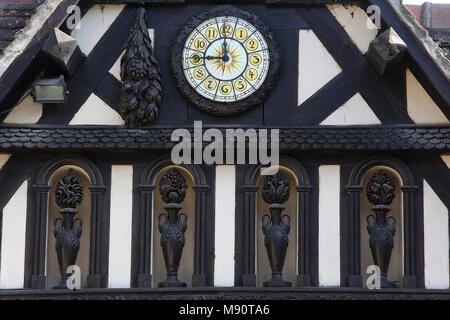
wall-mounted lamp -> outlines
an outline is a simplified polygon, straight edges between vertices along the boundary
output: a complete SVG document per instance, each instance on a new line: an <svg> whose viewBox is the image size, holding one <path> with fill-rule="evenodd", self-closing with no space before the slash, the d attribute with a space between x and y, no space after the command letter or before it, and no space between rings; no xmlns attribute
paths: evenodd
<svg viewBox="0 0 450 320"><path fill-rule="evenodd" d="M64 79L63 74L57 78L43 78L36 80L34 84L33 83L32 94L35 102L42 103L67 103L68 95L67 86Z"/></svg>

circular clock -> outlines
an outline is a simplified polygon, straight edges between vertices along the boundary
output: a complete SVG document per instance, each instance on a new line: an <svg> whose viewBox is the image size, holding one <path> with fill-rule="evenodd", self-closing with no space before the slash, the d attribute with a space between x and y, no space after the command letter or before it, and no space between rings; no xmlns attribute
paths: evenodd
<svg viewBox="0 0 450 320"><path fill-rule="evenodd" d="M268 95L277 82L280 65L280 54L272 34L259 18L250 13L231 6L222 6L207 11L191 19L182 29L177 37L176 42L172 50L172 66L175 79L185 98L201 111L217 116L233 116L250 110L261 104Z"/></svg>

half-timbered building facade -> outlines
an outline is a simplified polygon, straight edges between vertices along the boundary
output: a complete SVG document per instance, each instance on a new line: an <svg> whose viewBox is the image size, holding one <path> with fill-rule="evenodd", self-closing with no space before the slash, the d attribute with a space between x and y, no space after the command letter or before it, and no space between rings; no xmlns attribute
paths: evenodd
<svg viewBox="0 0 450 320"><path fill-rule="evenodd" d="M95 298L364 298L449 298L450 118L450 62L400 1L252 0L247 1L141 0L45 0L30 13L20 32L5 47L0 58L0 298L76 297ZM69 291L65 286L75 264L79 270L81 290ZM276 174L263 171L270 163L279 154ZM382 288L370 290L372 284Z"/></svg>

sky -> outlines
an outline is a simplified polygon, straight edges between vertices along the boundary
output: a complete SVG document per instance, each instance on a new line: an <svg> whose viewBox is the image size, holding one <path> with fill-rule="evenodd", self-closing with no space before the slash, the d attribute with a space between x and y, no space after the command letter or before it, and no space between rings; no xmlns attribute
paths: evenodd
<svg viewBox="0 0 450 320"><path fill-rule="evenodd" d="M421 0L403 0L403 3L406 4L413 4L420 5L427 1ZM428 2L435 3L450 3L450 0L428 0Z"/></svg>

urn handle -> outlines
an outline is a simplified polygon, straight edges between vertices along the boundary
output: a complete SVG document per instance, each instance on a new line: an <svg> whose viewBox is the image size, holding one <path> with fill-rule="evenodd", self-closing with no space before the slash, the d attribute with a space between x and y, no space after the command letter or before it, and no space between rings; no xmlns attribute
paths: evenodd
<svg viewBox="0 0 450 320"><path fill-rule="evenodd" d="M83 220L80 218L78 217L74 219L74 224L77 236L78 236L78 238L81 236L82 232Z"/></svg>
<svg viewBox="0 0 450 320"><path fill-rule="evenodd" d="M59 217L54 220L54 235L56 239L58 234L61 231L62 227L63 219L60 217ZM59 222L61 223L58 223Z"/></svg>
<svg viewBox="0 0 450 320"><path fill-rule="evenodd" d="M287 214L283 214L281 217L281 224L284 229L285 229L286 233L289 233L290 229L290 225L291 219L289 215ZM286 220L287 217L287 222Z"/></svg>
<svg viewBox="0 0 450 320"><path fill-rule="evenodd" d="M165 212L158 214L158 223L159 221L158 228L160 232L161 232L164 226L167 225L168 221L168 217L167 213L163 213ZM164 219L162 222L162 219L161 219L164 215Z"/></svg>
<svg viewBox="0 0 450 320"><path fill-rule="evenodd" d="M267 214L263 214L261 218L262 222L262 227L264 234L270 226L272 222L272 220L271 215Z"/></svg>
<svg viewBox="0 0 450 320"><path fill-rule="evenodd" d="M392 216L388 216L386 219L386 221L388 225L388 227L393 237L395 235L396 231L396 218Z"/></svg>
<svg viewBox="0 0 450 320"><path fill-rule="evenodd" d="M178 224L183 231L183 232L186 231L187 227L187 219L188 219L186 215L187 214L182 213L179 213L178 218ZM181 217L184 217L182 220Z"/></svg>
<svg viewBox="0 0 450 320"><path fill-rule="evenodd" d="M369 233L370 235L375 228L376 226L376 216L373 214L369 214L366 219L367 221L367 229ZM371 219L373 219L372 221L371 223Z"/></svg>

